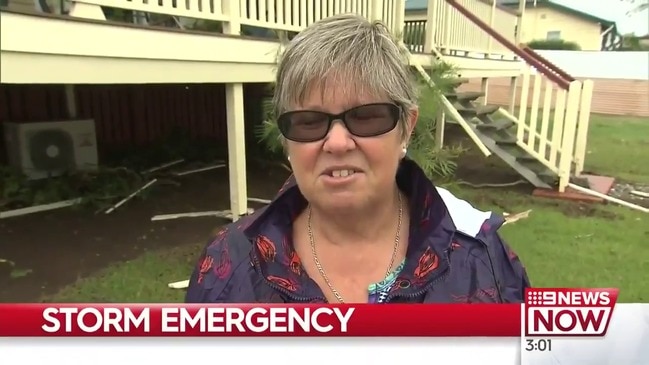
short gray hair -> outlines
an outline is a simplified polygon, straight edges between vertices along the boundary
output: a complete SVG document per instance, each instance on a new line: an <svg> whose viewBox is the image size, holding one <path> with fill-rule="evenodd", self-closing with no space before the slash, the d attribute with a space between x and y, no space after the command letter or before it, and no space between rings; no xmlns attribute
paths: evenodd
<svg viewBox="0 0 649 365"><path fill-rule="evenodd" d="M301 104L312 87L319 87L324 90L328 82L348 82L350 87L340 91L354 94L367 93L371 95L385 95L402 108L401 127L404 138L407 127L405 121L410 111L416 107L418 90L409 66L406 53L384 24L378 21L371 22L358 14L340 14L317 21L298 34L288 45L280 57L277 70L273 103L276 117L287 111L293 104Z"/></svg>

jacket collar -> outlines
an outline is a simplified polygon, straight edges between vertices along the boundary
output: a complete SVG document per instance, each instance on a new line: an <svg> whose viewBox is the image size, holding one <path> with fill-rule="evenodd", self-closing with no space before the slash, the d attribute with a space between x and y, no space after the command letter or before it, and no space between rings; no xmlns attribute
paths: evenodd
<svg viewBox="0 0 649 365"><path fill-rule="evenodd" d="M397 183L408 198L411 209L410 216L409 239L405 265L390 295L395 296L417 296L448 270L448 252L456 229L437 190L421 169L414 161L403 159L397 173ZM317 284L306 275L291 242L292 232L292 221L307 206L307 202L300 192L292 175L280 190L276 197L259 216L253 219L243 232L254 243L251 252L252 263L271 285L279 288L295 300L310 301L323 301L323 295Z"/></svg>

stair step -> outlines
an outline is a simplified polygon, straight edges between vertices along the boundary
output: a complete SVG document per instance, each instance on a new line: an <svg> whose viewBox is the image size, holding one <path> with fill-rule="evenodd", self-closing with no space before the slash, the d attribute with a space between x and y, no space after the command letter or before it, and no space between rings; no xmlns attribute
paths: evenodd
<svg viewBox="0 0 649 365"><path fill-rule="evenodd" d="M445 80L445 82L447 82L451 85L455 86L456 87L458 86L469 82L469 79L465 78L457 77L459 78L450 78Z"/></svg>
<svg viewBox="0 0 649 365"><path fill-rule="evenodd" d="M558 176L551 171L548 170L548 174L542 174L538 175L539 179L540 179L553 188L556 188L559 184L559 176Z"/></svg>
<svg viewBox="0 0 649 365"><path fill-rule="evenodd" d="M477 116L488 115L489 115L497 111L500 107L497 105L484 105L477 108Z"/></svg>
<svg viewBox="0 0 649 365"><path fill-rule="evenodd" d="M558 179L558 175L552 171L548 169L545 170L537 173L538 177L545 178L554 180Z"/></svg>
<svg viewBox="0 0 649 365"><path fill-rule="evenodd" d="M513 124L516 124L512 121L507 119L502 119L492 122L493 123L488 123L482 124L477 127L478 129L487 131L488 130L495 131L499 131L506 130L515 125Z"/></svg>
<svg viewBox="0 0 649 365"><path fill-rule="evenodd" d="M537 160L533 158L517 158L521 156L517 155L516 156L516 161L523 166L524 166L538 175L545 173L548 170L546 166ZM527 152L521 151L525 154Z"/></svg>
<svg viewBox="0 0 649 365"><path fill-rule="evenodd" d="M552 186L556 186L558 182L559 178L557 174L548 169L545 169L547 170L537 173L537 176L542 180Z"/></svg>
<svg viewBox="0 0 649 365"><path fill-rule="evenodd" d="M494 115L493 114L491 115L483 115L479 116L479 119L486 124L491 124L498 120L499 119L493 119Z"/></svg>
<svg viewBox="0 0 649 365"><path fill-rule="evenodd" d="M456 109L464 116L471 117L481 117L489 115L493 113L499 109L499 106L495 105L484 105L476 106L465 101L466 102L459 104L461 105L456 105Z"/></svg>
<svg viewBox="0 0 649 365"><path fill-rule="evenodd" d="M529 161L536 161L538 160L534 157L530 155L521 155L523 156L518 156L515 158L519 161L524 161L522 162Z"/></svg>
<svg viewBox="0 0 649 365"><path fill-rule="evenodd" d="M544 188L548 189L552 188L552 183L547 181L547 179L540 177L528 164L518 160L516 157L525 153L522 149L497 144L492 137L484 133L484 132L477 128L477 132L483 142L491 151L508 165L520 174L524 178L533 185L538 188Z"/></svg>
<svg viewBox="0 0 649 365"><path fill-rule="evenodd" d="M497 136L493 136L493 139L497 144L502 145L516 145L517 141L516 137L512 136L507 136L503 137L499 136L495 135Z"/></svg>
<svg viewBox="0 0 649 365"><path fill-rule="evenodd" d="M485 92L476 92L470 91L468 92L453 92L446 95L448 99L452 100L465 101L473 101L481 97L485 96Z"/></svg>
<svg viewBox="0 0 649 365"><path fill-rule="evenodd" d="M541 180L547 183L548 185L555 186L558 181L558 175L554 172L548 168L542 163L535 159L530 156L523 158L517 158L516 161L534 173Z"/></svg>

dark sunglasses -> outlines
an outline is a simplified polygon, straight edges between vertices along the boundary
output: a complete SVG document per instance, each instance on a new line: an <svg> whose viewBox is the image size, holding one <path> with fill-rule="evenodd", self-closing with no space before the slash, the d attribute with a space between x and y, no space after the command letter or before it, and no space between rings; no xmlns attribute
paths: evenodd
<svg viewBox="0 0 649 365"><path fill-rule="evenodd" d="M384 134L394 129L398 122L401 110L399 106L389 103L376 103L358 106L336 115L318 111L303 110L286 112L280 115L278 119L278 127L283 136L289 140L297 142L313 142L325 138L335 120L340 120L351 134L358 137L372 137Z"/></svg>

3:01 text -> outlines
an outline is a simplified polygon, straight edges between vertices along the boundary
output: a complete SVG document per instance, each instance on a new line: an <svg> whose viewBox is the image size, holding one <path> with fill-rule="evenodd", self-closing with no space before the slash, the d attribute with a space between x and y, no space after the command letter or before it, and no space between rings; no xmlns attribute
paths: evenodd
<svg viewBox="0 0 649 365"><path fill-rule="evenodd" d="M533 351L548 352L552 350L552 344L550 339L527 339L526 342L525 351L529 351L527 352Z"/></svg>

